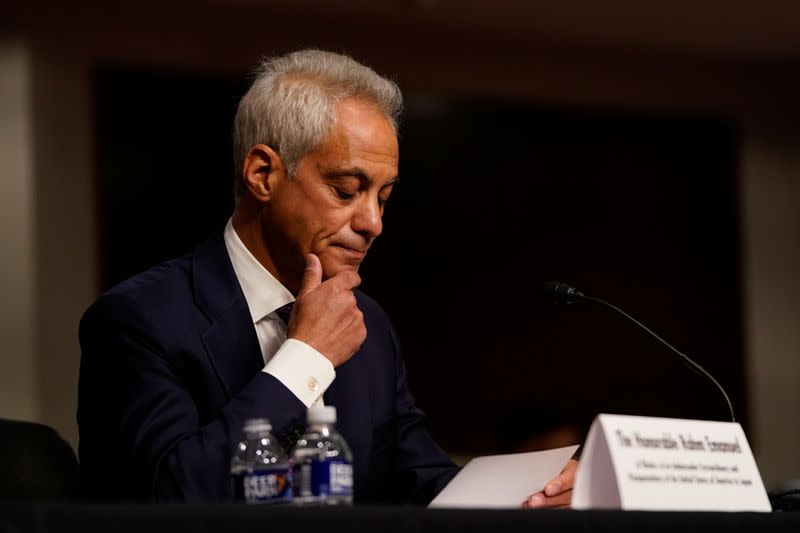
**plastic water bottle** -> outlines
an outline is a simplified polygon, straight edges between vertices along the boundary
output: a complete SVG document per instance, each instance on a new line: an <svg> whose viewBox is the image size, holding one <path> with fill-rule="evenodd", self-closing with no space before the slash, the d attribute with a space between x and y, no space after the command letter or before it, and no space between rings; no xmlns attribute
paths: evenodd
<svg viewBox="0 0 800 533"><path fill-rule="evenodd" d="M292 453L294 496L294 503L305 505L351 505L353 498L353 483L352 454L344 439L336 430L336 408L331 406L309 409L307 416L308 430L298 441Z"/></svg>
<svg viewBox="0 0 800 533"><path fill-rule="evenodd" d="M267 419L249 419L245 423L241 440L237 446L231 461L231 475L233 480L234 496L235 500L251 504L286 503L292 499L292 491L289 461L280 445L270 432L272 428Z"/></svg>

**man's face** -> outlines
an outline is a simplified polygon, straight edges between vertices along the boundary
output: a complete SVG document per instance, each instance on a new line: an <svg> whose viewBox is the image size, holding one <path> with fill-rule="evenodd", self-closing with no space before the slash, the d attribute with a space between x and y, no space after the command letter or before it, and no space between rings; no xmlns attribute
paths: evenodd
<svg viewBox="0 0 800 533"><path fill-rule="evenodd" d="M398 164L398 143L391 125L374 104L355 99L345 99L337 105L337 120L329 136L320 147L302 159L292 181L282 174L274 180L268 205L264 211L264 231L267 247L280 271L290 279L299 280L302 275L307 254L314 253L320 258L325 279L347 269L357 270L370 246L381 232L383 209L397 178Z"/></svg>

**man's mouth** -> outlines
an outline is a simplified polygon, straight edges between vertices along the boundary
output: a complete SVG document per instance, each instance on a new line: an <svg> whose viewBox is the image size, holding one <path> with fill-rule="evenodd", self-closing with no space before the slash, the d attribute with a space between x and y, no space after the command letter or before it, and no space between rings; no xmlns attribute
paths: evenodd
<svg viewBox="0 0 800 533"><path fill-rule="evenodd" d="M353 259L362 260L366 254L368 248L353 248L342 244L338 244L334 245L344 251L345 254Z"/></svg>

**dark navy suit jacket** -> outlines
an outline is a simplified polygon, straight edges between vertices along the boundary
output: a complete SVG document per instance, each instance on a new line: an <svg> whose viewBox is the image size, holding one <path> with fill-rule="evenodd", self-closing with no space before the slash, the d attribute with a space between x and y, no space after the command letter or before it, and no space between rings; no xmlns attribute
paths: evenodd
<svg viewBox="0 0 800 533"><path fill-rule="evenodd" d="M262 371L263 360L248 308L227 253L221 233L201 245L193 254L155 267L116 286L87 310L80 324L81 359L78 413L82 485L87 496L96 499L143 499L193 501L226 500L233 496L228 464L246 418L268 417L278 437L297 432L304 424L306 408L280 381ZM324 396L326 404L337 406L339 422L337 426L354 453L354 486L356 502L427 502L451 479L458 469L434 442L425 425L425 419L408 390L405 371L396 336L384 311L370 298L357 291L357 302L365 318L368 335L364 344L351 359L337 368L336 378Z"/></svg>

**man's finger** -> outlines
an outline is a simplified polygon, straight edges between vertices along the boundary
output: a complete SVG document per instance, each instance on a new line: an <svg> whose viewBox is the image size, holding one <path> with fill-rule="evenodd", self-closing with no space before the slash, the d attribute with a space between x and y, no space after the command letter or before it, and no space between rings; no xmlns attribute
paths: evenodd
<svg viewBox="0 0 800 533"><path fill-rule="evenodd" d="M572 494L572 490L568 490L550 498L541 492L534 494L525 501L522 505L523 508L560 508L567 507L570 505Z"/></svg>
<svg viewBox="0 0 800 533"><path fill-rule="evenodd" d="M309 254L306 259L306 267L298 295L298 298L313 291L321 284L322 276L322 267L319 258L314 254Z"/></svg>
<svg viewBox="0 0 800 533"><path fill-rule="evenodd" d="M545 486L544 491L545 495L549 497L555 496L565 491L572 489L574 482L578 463L574 460L570 460L567 464L562 472Z"/></svg>
<svg viewBox="0 0 800 533"><path fill-rule="evenodd" d="M552 497L547 497L543 507L547 508L559 508L570 505L573 491L569 490Z"/></svg>
<svg viewBox="0 0 800 533"><path fill-rule="evenodd" d="M545 502L546 498L542 492L540 492L532 495L522 503L522 508L538 508L543 506Z"/></svg>

